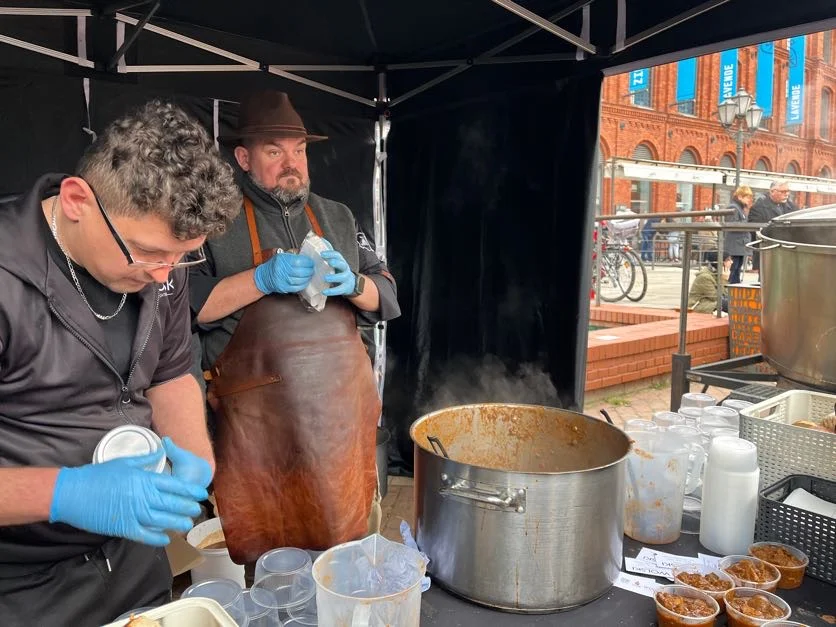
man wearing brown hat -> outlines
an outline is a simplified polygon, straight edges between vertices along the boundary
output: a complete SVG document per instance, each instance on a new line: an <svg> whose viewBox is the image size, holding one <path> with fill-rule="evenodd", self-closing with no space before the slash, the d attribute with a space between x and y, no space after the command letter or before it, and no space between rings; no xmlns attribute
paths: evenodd
<svg viewBox="0 0 836 627"><path fill-rule="evenodd" d="M376 482L374 459L376 427L380 408L372 367L356 326L398 317L395 280L375 254L373 247L347 206L311 193L306 153L307 145L327 138L309 134L286 94L270 90L251 95L241 103L237 133L220 141L233 142L244 194L244 210L223 237L210 243L205 250L207 262L191 273L191 300L202 348L202 366L209 381L207 395L216 419L215 443L217 466L214 487L231 555L238 562L253 561L266 550L284 545L319 550L364 535ZM324 238L334 249L321 254L331 268L325 308L320 312L311 311L298 296L314 275L313 261L297 252L309 231Z"/></svg>

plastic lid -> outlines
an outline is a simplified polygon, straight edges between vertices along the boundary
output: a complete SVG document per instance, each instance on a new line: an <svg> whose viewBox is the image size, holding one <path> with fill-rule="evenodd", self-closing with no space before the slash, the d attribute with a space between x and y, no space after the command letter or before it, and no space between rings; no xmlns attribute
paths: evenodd
<svg viewBox="0 0 836 627"><path fill-rule="evenodd" d="M256 570L265 574L292 574L306 569L310 570L312 563L311 557L306 551L301 549L287 547L289 548L279 548L268 551L259 557L256 566Z"/></svg>
<svg viewBox="0 0 836 627"><path fill-rule="evenodd" d="M725 399L721 404L722 406L732 408L738 411L749 407L755 404L748 401L736 399Z"/></svg>
<svg viewBox="0 0 836 627"><path fill-rule="evenodd" d="M228 579L213 579L194 584L186 589L181 596L181 598L193 598L200 597L212 599L218 602L222 607L226 607L236 602L242 593L242 587L237 583Z"/></svg>
<svg viewBox="0 0 836 627"><path fill-rule="evenodd" d="M245 611L250 620L259 619L264 618L271 614L275 614L277 611L264 603L269 603L270 597L270 593L263 590L244 590L242 593L244 601L244 605Z"/></svg>
<svg viewBox="0 0 836 627"><path fill-rule="evenodd" d="M308 625L313 626L318 625L318 617L316 599L315 597L302 606L288 608L287 612L290 618L294 619L296 622L293 624L304 625ZM290 624L286 622L285 625Z"/></svg>
<svg viewBox="0 0 836 627"><path fill-rule="evenodd" d="M735 472L750 472L758 469L757 454L757 448L754 443L737 437L721 436L712 438L708 460L709 466L718 467L724 470Z"/></svg>
<svg viewBox="0 0 836 627"><path fill-rule="evenodd" d="M150 454L162 449L162 442L157 434L151 430L144 427L133 425L124 425L111 430L103 436L94 450L93 463L101 463L115 459ZM164 453L156 464L147 466L147 470L155 472L162 472L166 464L166 458Z"/></svg>
<svg viewBox="0 0 836 627"><path fill-rule="evenodd" d="M276 609L285 609L302 606L314 597L316 590L315 583L311 574L306 572L289 575L271 574L266 575L253 584L251 588L251 595L256 593L259 605Z"/></svg>

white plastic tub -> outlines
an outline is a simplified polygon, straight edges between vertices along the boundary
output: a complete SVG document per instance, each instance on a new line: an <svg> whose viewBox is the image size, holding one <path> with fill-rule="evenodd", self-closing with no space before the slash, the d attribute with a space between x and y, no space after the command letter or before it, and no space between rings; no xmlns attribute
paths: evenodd
<svg viewBox="0 0 836 627"><path fill-rule="evenodd" d="M225 612L217 602L206 598L189 598L173 602L142 613L142 616L159 621L163 627L238 627L237 623ZM104 626L105 627L124 627L130 619L123 619Z"/></svg>
<svg viewBox="0 0 836 627"><path fill-rule="evenodd" d="M205 549L197 547L203 540L222 531L220 518L212 518L201 523L190 530L186 538L189 544L198 549L205 560L191 569L192 584L214 579L230 579L245 588L245 569L243 565L236 564L232 561L227 548L213 549Z"/></svg>

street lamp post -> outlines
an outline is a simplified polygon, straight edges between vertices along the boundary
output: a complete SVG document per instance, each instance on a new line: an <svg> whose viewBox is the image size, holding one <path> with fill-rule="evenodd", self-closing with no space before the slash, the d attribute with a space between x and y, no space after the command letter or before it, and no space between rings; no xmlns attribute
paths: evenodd
<svg viewBox="0 0 836 627"><path fill-rule="evenodd" d="M744 142L749 140L759 127L763 116L763 109L755 103L753 97L741 88L733 98L724 100L718 107L717 115L724 129L736 142L735 179L735 188L740 187L742 154Z"/></svg>

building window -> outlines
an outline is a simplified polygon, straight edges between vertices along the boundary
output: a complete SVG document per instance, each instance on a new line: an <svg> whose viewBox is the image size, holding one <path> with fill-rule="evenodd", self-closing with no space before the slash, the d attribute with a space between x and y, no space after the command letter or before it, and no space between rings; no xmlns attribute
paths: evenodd
<svg viewBox="0 0 836 627"><path fill-rule="evenodd" d="M793 175L800 175L800 169L797 163L792 161L787 164L785 169L785 173Z"/></svg>
<svg viewBox="0 0 836 627"><path fill-rule="evenodd" d="M823 34L823 49L822 58L825 64L830 64L832 59L832 31L825 31Z"/></svg>
<svg viewBox="0 0 836 627"><path fill-rule="evenodd" d="M827 179L831 179L832 175L831 170L827 167L829 166L823 166L820 171L819 176L820 178Z"/></svg>
<svg viewBox="0 0 836 627"><path fill-rule="evenodd" d="M678 112L687 115L695 116L695 100L687 100L685 101L677 103L677 108Z"/></svg>
<svg viewBox="0 0 836 627"><path fill-rule="evenodd" d="M694 185L690 183L676 183L676 211L693 211ZM678 162L682 164L691 165L695 165L699 162L697 156L692 149L685 149L681 154Z"/></svg>
<svg viewBox="0 0 836 627"><path fill-rule="evenodd" d="M771 169L768 163L764 158L761 158L755 163L754 170L757 171L769 172Z"/></svg>
<svg viewBox="0 0 836 627"><path fill-rule="evenodd" d="M651 182L647 180L633 180L631 183L631 210L638 213L653 212L652 199ZM653 160L653 153L651 147L643 143L637 146L633 152L632 158L640 160Z"/></svg>
<svg viewBox="0 0 836 627"><path fill-rule="evenodd" d="M820 137L824 139L830 139L830 131L831 121L834 113L832 104L833 100L832 92L827 89L823 89L821 93L820 110Z"/></svg>

